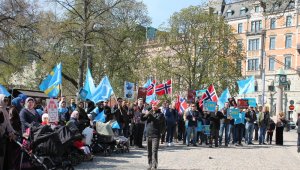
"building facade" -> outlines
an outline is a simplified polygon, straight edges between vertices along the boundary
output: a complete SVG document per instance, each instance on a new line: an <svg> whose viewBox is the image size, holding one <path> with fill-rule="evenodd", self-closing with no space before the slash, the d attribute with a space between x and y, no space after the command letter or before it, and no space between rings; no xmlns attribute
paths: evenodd
<svg viewBox="0 0 300 170"><path fill-rule="evenodd" d="M287 76L288 84L284 87L283 94L283 111L287 113L287 117L291 119L296 120L297 115L300 111L300 47L299 27L300 15L299 16L300 3L298 0L292 1L285 0L277 3L273 3L269 1L248 0L231 3L226 4L224 0L216 1L212 7L214 14L224 17L230 26L231 25L240 45L246 53L246 60L241 63L242 67L242 74L245 76L249 76L254 75L256 80L255 89L255 93L245 95L245 97L251 97L256 98L259 105L264 101L265 105L270 106L271 113L274 115L276 107L276 99L275 75L278 69L282 68ZM291 100L295 102L295 110L291 111L289 108ZM263 75L265 75L265 81L263 81Z"/></svg>

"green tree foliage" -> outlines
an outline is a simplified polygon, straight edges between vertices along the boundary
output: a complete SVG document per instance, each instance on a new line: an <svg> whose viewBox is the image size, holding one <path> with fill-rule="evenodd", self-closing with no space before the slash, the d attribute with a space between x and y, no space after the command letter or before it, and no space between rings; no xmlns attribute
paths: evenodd
<svg viewBox="0 0 300 170"><path fill-rule="evenodd" d="M200 7L192 6L173 14L169 22L170 28L160 35L161 42L165 41L165 47L162 51L162 53L155 58L155 63L156 69L160 72L166 72L168 77L173 77L175 83L174 87L180 91L188 89L201 89L206 88L209 84L213 83L219 92L228 87L233 88L235 85L235 81L241 78L241 68L239 62L244 59L244 55L238 50L237 41L229 25L220 17L214 15L210 15L207 11Z"/></svg>

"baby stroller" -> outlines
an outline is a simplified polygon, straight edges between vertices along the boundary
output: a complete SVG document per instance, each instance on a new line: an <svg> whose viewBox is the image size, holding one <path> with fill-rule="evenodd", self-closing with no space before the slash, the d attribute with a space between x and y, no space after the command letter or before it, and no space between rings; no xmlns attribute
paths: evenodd
<svg viewBox="0 0 300 170"><path fill-rule="evenodd" d="M49 125L42 126L38 124L35 124L30 127L30 131L28 139L25 143L25 147L22 148L27 150L25 152L29 153L29 149L32 156L30 158L34 158L32 162L37 162L41 164L44 169L74 169L71 163L67 158L68 152L67 154L67 149L74 138L74 134L66 127L62 126L57 127L53 129Z"/></svg>

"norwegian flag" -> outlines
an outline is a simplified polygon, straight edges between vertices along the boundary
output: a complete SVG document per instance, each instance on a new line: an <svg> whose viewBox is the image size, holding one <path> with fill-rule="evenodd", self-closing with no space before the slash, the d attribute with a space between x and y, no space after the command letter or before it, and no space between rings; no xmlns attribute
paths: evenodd
<svg viewBox="0 0 300 170"><path fill-rule="evenodd" d="M216 102L218 101L218 97L217 95L214 87L213 84L209 86L205 93L204 93L199 101L199 104L200 108L203 108L203 101L208 100Z"/></svg>
<svg viewBox="0 0 300 170"><path fill-rule="evenodd" d="M177 109L179 114L183 114L184 112L188 107L188 105L185 99L178 95L176 105L176 109Z"/></svg>
<svg viewBox="0 0 300 170"><path fill-rule="evenodd" d="M171 94L172 90L172 84L171 80L168 80L166 83L157 85L155 89L156 94L160 96L161 95L167 94Z"/></svg>
<svg viewBox="0 0 300 170"><path fill-rule="evenodd" d="M151 84L147 87L147 96L149 96L153 94L154 93L154 89L156 82L156 80L153 80Z"/></svg>

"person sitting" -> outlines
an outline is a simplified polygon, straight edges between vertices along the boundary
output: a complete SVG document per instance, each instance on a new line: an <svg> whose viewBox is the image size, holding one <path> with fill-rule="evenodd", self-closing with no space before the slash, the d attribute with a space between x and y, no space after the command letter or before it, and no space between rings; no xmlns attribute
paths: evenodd
<svg viewBox="0 0 300 170"><path fill-rule="evenodd" d="M40 124L45 125L49 125L50 124L49 121L49 117L47 113L44 113L42 116L42 123Z"/></svg>

